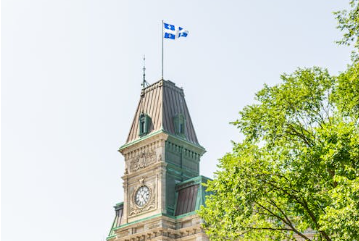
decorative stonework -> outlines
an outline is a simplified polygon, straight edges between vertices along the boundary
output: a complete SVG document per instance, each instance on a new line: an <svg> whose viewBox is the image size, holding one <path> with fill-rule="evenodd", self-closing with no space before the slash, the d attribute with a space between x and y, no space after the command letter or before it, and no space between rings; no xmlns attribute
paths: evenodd
<svg viewBox="0 0 359 241"><path fill-rule="evenodd" d="M189 216L179 219L174 219L162 216L162 217L153 218L153 219L149 221L145 221L134 223L129 226L122 227L114 232L117 234L111 237L106 240L110 241L136 241L165 240L170 241L174 240L199 241L209 241L208 237L205 235L204 231L201 227L200 218L197 214ZM186 222L187 226L182 224Z"/></svg>
<svg viewBox="0 0 359 241"><path fill-rule="evenodd" d="M135 186L133 190L131 195L130 202L129 217L135 216L152 210L156 209L156 194L155 190L156 184L154 183L146 183L146 185L144 179L142 176L139 180L139 184ZM148 188L150 193L150 197L148 202L143 206L141 207L136 204L135 200L135 196L138 189L143 186L149 187Z"/></svg>
<svg viewBox="0 0 359 241"><path fill-rule="evenodd" d="M153 150L152 150L148 152L143 152L138 155L131 160L130 163L130 171L133 172L146 167L156 162L156 152Z"/></svg>

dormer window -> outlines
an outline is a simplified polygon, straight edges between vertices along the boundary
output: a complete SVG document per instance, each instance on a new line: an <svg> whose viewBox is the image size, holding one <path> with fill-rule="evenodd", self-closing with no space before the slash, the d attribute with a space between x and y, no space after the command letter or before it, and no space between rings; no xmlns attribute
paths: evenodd
<svg viewBox="0 0 359 241"><path fill-rule="evenodd" d="M185 135L185 120L184 115L180 114L178 114L178 115L174 117L174 125L175 133L178 135Z"/></svg>
<svg viewBox="0 0 359 241"><path fill-rule="evenodd" d="M150 121L150 117L147 115L143 113L142 113L139 118L139 135L142 136L143 136L149 133Z"/></svg>

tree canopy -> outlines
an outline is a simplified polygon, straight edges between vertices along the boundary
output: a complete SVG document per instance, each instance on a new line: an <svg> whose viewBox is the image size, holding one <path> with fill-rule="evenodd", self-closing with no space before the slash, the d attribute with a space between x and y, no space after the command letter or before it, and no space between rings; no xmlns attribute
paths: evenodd
<svg viewBox="0 0 359 241"><path fill-rule="evenodd" d="M333 76L324 68L299 68L294 73L281 75L281 83L275 86L266 86L256 94L256 103L245 107L240 113L240 119L232 123L245 135L244 140L234 144L233 151L220 159L219 168L214 180L208 183L207 190L214 193L206 199L206 206L201 209L199 213L205 221L204 226L211 240L295 240L295 236L307 240L359 240L359 62L355 58L347 70L338 76ZM358 0L351 1L352 11L335 12L341 29L348 31L341 43L349 44L354 43L354 50L358 51L359 21Z"/></svg>
<svg viewBox="0 0 359 241"><path fill-rule="evenodd" d="M337 28L344 32L343 34L343 38L340 40L336 42L341 45L345 45L349 46L353 44L353 45L355 49L353 52L353 57L354 61L358 61L359 55L358 57L359 41L359 1L357 0L351 0L350 3L351 8L349 11L345 10L334 12L338 21L338 26Z"/></svg>

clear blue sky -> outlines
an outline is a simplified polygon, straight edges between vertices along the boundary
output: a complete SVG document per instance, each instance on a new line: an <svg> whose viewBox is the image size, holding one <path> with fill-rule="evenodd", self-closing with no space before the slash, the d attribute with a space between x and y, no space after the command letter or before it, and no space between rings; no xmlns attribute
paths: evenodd
<svg viewBox="0 0 359 241"><path fill-rule="evenodd" d="M1 238L5 241L13 241L22 239L38 241L97 241L104 240L112 223L114 215L113 205L123 200L122 177L124 170L123 157L116 151L125 142L140 94L142 74L142 55L146 54L147 81L153 83L161 78L161 19L189 30L188 38L165 42L165 78L184 88L187 102L200 143L208 150L202 159L201 174L211 177L216 169L217 160L231 149L231 140L240 141L240 133L228 123L235 120L243 107L254 102L254 94L266 84L273 85L280 82L279 76L284 72L290 73L299 67L324 66L334 75L344 70L349 61L349 49L338 46L333 42L341 37L332 12L348 7L347 1L310 0L212 1L199 0L191 1L60 0L56 1L40 0L2 0L2 24L2 73L2 144L1 148L2 166L2 227Z"/></svg>

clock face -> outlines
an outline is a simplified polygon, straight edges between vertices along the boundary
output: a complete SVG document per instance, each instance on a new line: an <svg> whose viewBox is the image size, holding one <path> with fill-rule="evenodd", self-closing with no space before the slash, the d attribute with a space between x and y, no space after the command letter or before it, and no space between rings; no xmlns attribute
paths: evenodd
<svg viewBox="0 0 359 241"><path fill-rule="evenodd" d="M150 191L148 187L146 186L142 186L136 191L135 198L135 202L139 207L143 207L149 201L150 195Z"/></svg>

